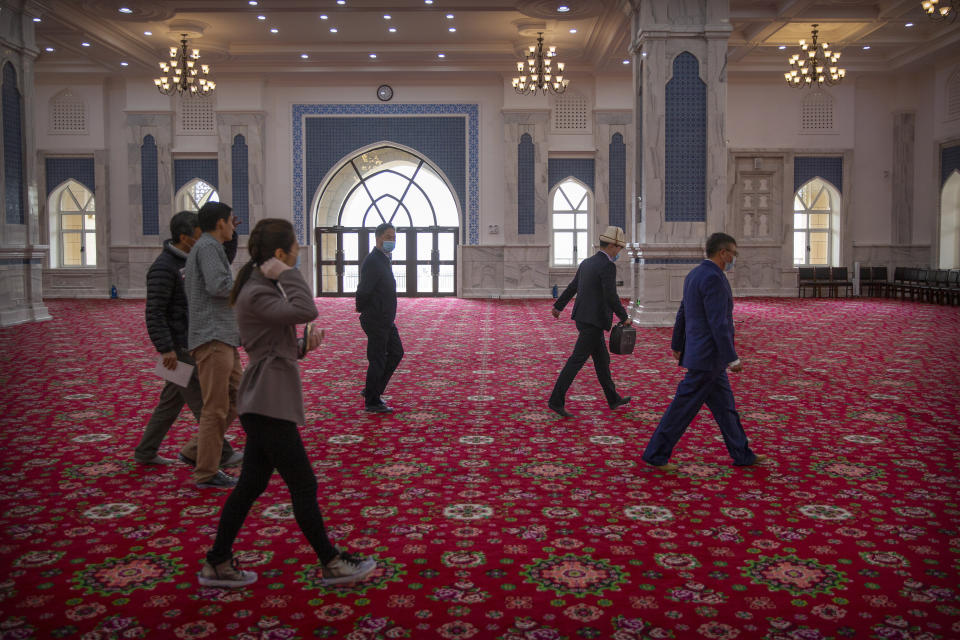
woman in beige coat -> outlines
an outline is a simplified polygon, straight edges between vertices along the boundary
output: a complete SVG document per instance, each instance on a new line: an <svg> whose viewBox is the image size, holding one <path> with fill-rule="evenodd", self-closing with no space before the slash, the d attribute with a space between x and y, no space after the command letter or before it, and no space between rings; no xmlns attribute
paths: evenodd
<svg viewBox="0 0 960 640"><path fill-rule="evenodd" d="M243 345L250 359L238 391L238 413L247 438L243 464L238 482L224 505L215 541L198 576L202 586L241 587L256 581L257 573L240 569L232 556L232 545L253 503L265 490L274 470L278 471L289 488L296 520L321 561L324 584L331 585L361 580L377 566L374 560L338 550L329 539L317 501L317 482L297 428L305 419L298 359L321 344L322 332L312 332L308 324L303 340L298 343L296 325L311 322L318 314L312 294L296 266L299 248L291 222L280 219L263 219L254 227L249 240L250 261L239 272L231 296Z"/></svg>

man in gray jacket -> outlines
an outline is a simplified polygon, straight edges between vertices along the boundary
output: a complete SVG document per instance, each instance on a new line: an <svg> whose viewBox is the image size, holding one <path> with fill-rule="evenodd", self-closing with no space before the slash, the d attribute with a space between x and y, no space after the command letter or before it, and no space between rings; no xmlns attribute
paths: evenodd
<svg viewBox="0 0 960 640"><path fill-rule="evenodd" d="M203 233L188 255L185 274L185 281L189 315L188 348L196 363L197 373L203 398L203 405L197 433L197 455L193 478L199 488L232 488L237 480L218 469L224 434L236 417L237 390L242 373L239 351L239 332L229 297L233 284L233 277L223 244L233 239L237 224L228 205L217 202L208 202L199 210L199 224Z"/></svg>

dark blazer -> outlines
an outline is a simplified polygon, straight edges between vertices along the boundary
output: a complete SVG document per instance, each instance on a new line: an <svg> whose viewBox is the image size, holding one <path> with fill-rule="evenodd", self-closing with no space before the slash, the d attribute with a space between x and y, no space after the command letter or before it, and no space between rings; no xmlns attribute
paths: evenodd
<svg viewBox="0 0 960 640"><path fill-rule="evenodd" d="M710 260L705 260L687 275L684 282L683 299L676 317L671 344L672 350L683 353L679 364L689 369L698 370L713 370L725 367L738 359L734 346L733 305L732 290L722 269Z"/></svg>
<svg viewBox="0 0 960 640"><path fill-rule="evenodd" d="M396 316L397 302L396 281L393 274L391 261L387 254L377 248L373 248L363 261L360 267L359 283L357 288L355 308L361 315L361 319L388 327L393 324Z"/></svg>
<svg viewBox="0 0 960 640"><path fill-rule="evenodd" d="M576 322L588 324L608 331L612 325L612 316L614 312L622 322L628 317L617 293L616 284L616 267L604 251L598 251L596 255L583 261L580 265L574 278L559 297L553 307L561 312L572 297L577 296L571 316Z"/></svg>

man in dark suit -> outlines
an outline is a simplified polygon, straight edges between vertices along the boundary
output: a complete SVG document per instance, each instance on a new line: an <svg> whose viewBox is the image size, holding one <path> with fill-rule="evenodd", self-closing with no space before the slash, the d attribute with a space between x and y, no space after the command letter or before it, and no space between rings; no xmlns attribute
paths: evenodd
<svg viewBox="0 0 960 640"><path fill-rule="evenodd" d="M403 348L395 322L397 307L396 281L393 274L390 253L395 249L396 231L392 224L385 222L377 227L375 232L376 246L361 263L359 283L356 293L356 311L360 313L360 323L368 339L367 358L369 363L363 392L366 411L372 413L389 413L393 410L382 402L381 396L403 356Z"/></svg>
<svg viewBox="0 0 960 640"><path fill-rule="evenodd" d="M559 375L548 403L549 408L563 417L572 417L565 409L565 395L575 377L588 358L592 357L597 376L609 406L615 409L628 403L631 397L622 397L617 393L610 371L610 360L604 335L612 326L612 316L614 312L624 324L632 324L621 302L616 289L616 268L614 263L625 244L625 236L622 228L611 226L600 237L600 250L592 257L584 260L580 265L574 278L554 304L552 314L556 319L574 294L576 299L571 316L576 323L579 335L572 354Z"/></svg>
<svg viewBox="0 0 960 640"><path fill-rule="evenodd" d="M713 233L706 242L707 258L687 275L684 284L683 299L676 317L671 346L674 358L688 371L676 390L674 398L651 438L642 457L645 462L664 471L675 471L679 466L668 461L673 449L705 402L719 425L728 452L737 466L749 466L765 460L766 456L753 454L738 415L726 371L741 372L742 363L734 348L733 303L732 291L724 272L732 269L738 254L735 238L723 233Z"/></svg>

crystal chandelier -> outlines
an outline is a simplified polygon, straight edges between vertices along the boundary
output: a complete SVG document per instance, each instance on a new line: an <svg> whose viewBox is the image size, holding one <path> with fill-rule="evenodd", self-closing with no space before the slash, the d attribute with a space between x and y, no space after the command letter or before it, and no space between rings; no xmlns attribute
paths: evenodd
<svg viewBox="0 0 960 640"><path fill-rule="evenodd" d="M792 55L788 60L790 64L791 70L783 74L789 86L794 87L814 86L821 87L825 85L830 86L837 84L845 77L845 69L836 66L841 54L837 51L831 51L827 43L818 43L818 24L812 24L812 44L808 44L802 38L799 42L802 52Z"/></svg>
<svg viewBox="0 0 960 640"><path fill-rule="evenodd" d="M556 56L556 47L550 46L547 52L544 52L542 32L538 32L537 44L529 47L526 61L517 61L517 70L521 75L513 78L512 83L516 92L523 95L540 92L545 95L549 92L562 95L570 81L563 78L564 63L558 62L556 67L557 75L553 72L551 59Z"/></svg>
<svg viewBox="0 0 960 640"><path fill-rule="evenodd" d="M187 34L182 34L181 47L170 47L170 61L160 61L159 65L163 75L153 80L161 94L170 95L176 93L180 95L186 94L192 96L206 96L212 94L216 86L214 82L208 79L210 68L207 64L198 65L196 61L200 58L199 49L194 49L188 54L187 43Z"/></svg>
<svg viewBox="0 0 960 640"><path fill-rule="evenodd" d="M960 0L923 0L921 4L928 17L932 20L938 22L945 21L951 23L957 19L957 14L960 13Z"/></svg>

